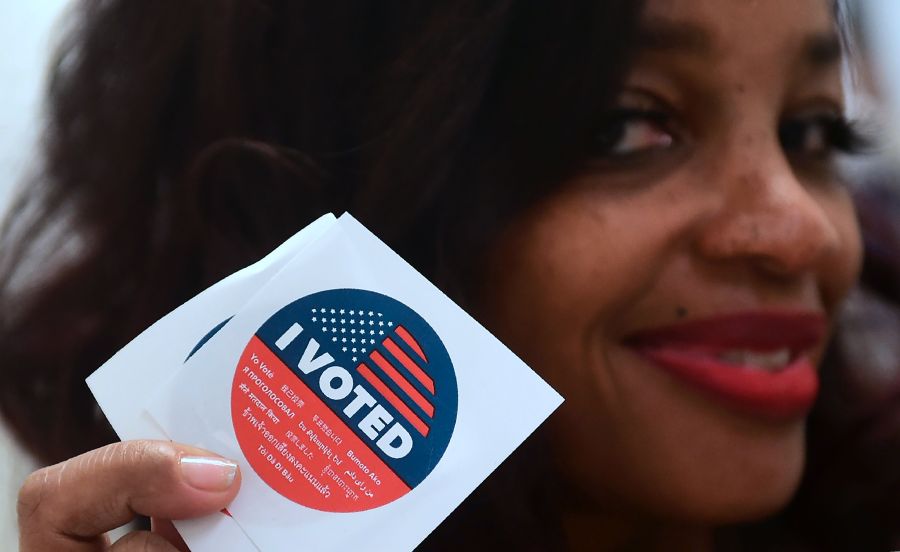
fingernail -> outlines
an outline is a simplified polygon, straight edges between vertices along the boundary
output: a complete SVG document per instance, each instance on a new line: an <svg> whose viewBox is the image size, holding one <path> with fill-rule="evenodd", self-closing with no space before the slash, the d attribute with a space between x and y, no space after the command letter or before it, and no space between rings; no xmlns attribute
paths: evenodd
<svg viewBox="0 0 900 552"><path fill-rule="evenodd" d="M234 462L220 458L193 456L183 456L179 462L181 471L185 481L191 486L202 491L223 491L228 489L234 482L237 466Z"/></svg>

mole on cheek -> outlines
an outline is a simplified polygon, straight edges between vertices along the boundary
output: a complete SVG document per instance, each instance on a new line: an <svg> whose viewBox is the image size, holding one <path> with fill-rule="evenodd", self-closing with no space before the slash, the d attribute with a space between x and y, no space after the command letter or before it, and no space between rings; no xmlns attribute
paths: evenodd
<svg viewBox="0 0 900 552"><path fill-rule="evenodd" d="M683 318L687 316L688 312L686 308L682 306L678 306L676 309L676 315L679 319Z"/></svg>

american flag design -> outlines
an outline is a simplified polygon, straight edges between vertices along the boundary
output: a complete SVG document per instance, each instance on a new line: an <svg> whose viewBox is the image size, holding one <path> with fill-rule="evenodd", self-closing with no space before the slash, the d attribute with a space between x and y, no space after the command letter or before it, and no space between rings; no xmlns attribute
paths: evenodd
<svg viewBox="0 0 900 552"><path fill-rule="evenodd" d="M338 305L311 308L311 322L322 324L321 331L324 337L340 348L341 352L351 356L351 362L357 364L356 369L422 436L427 437L429 430L429 422L434 416L434 403L435 388L434 381L427 373L428 359L417 340L406 328L385 316L382 312L357 308L348 309Z"/></svg>
<svg viewBox="0 0 900 552"><path fill-rule="evenodd" d="M244 351L234 382L232 416L239 442L255 469L253 448L259 440L258 430L247 425L247 410L254 412L246 396L261 396L254 387L258 371L271 371L272 379L258 378L267 389L275 388L268 401L298 406L284 410L279 418L279 431L289 428L294 445L311 447L312 455L306 463L315 466L303 487L308 492L313 478L319 497L293 491L297 478L289 485L275 477L273 487L284 495L306 505L330 511L353 511L365 504L397 499L417 485L437 466L449 443L457 417L457 384L450 356L439 336L423 317L401 302L378 292L356 289L333 289L309 295L282 308L262 325ZM346 490L347 480L359 475L363 468L378 474L375 486L370 480ZM325 483L348 492L338 505L322 497ZM261 460L257 459L263 472L273 471ZM284 464L274 455L278 468ZM265 430L273 432L271 420ZM356 470L343 469L350 463Z"/></svg>

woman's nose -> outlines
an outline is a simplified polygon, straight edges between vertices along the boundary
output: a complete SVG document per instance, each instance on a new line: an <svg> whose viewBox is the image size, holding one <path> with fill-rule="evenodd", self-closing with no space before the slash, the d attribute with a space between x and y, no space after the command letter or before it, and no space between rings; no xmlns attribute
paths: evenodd
<svg viewBox="0 0 900 552"><path fill-rule="evenodd" d="M822 261L840 247L840 232L829 218L813 186L834 186L834 184L803 183L776 142L765 154L748 155L748 151L736 152L732 161L723 162L716 178L721 180L716 188L723 196L716 213L704 225L697 243L700 253L709 259L743 261L751 264L757 270L776 277L792 277L815 270L823 265Z"/></svg>

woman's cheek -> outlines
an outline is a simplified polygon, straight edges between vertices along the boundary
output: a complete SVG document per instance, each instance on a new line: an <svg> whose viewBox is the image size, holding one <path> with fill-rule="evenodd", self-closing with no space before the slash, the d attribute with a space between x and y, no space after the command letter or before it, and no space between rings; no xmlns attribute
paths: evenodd
<svg viewBox="0 0 900 552"><path fill-rule="evenodd" d="M825 305L827 309L831 310L840 304L857 281L862 267L863 251L862 237L856 210L848 193L844 192L830 204L826 206L829 216L834 223L840 236L840 246L838 251L826 261L830 264L822 272L825 279L822 285Z"/></svg>

